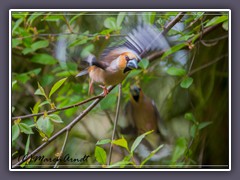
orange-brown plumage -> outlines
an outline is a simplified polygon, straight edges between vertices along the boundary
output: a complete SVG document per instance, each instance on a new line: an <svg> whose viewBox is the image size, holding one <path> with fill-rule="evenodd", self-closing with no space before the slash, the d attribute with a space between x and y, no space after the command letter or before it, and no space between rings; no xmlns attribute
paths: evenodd
<svg viewBox="0 0 240 180"><path fill-rule="evenodd" d="M91 93L93 90L93 82L100 84L102 88L103 86L105 96L107 92L106 86L112 85L116 85L122 82L128 74L130 70L138 68L138 63L141 59L143 55L150 51L156 50L165 49L168 45L167 41L157 29L155 26L144 24L139 26L127 35L124 39L125 42L121 45L109 48L104 51L98 60L91 54L88 56L86 61L88 62L90 66L87 71L80 72L77 76L81 76L85 74L89 73L90 79L90 87L89 89Z"/></svg>

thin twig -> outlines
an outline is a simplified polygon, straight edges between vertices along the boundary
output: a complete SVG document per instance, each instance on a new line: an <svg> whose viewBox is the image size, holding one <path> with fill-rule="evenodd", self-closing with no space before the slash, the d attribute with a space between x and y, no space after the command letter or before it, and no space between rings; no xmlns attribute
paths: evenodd
<svg viewBox="0 0 240 180"><path fill-rule="evenodd" d="M202 70L202 69L206 68L211 65L217 62L223 58L228 56L228 54L225 54L221 56L212 61L210 61L210 62L203 65L198 68L195 69L190 72L189 75L190 76L198 71Z"/></svg>
<svg viewBox="0 0 240 180"><path fill-rule="evenodd" d="M59 36L63 36L67 35L65 36L74 35L81 35L84 33L77 33L73 32L71 33L48 33L38 34L32 35L21 37L11 38L14 39L21 40L23 39L37 37L43 37L47 36L48 37ZM107 35L103 35L89 34L84 34L84 36L90 37L94 37L96 36L100 38L105 38L106 36ZM125 34L110 34L110 37L124 37L127 35Z"/></svg>
<svg viewBox="0 0 240 180"><path fill-rule="evenodd" d="M66 133L62 148L58 157L59 160L55 163L54 168L57 168L63 153L65 148L69 133L69 130L67 130Z"/></svg>
<svg viewBox="0 0 240 180"><path fill-rule="evenodd" d="M73 31L68 21L65 16L64 14L63 17L63 18L65 22L66 23L69 30L72 35Z"/></svg>
<svg viewBox="0 0 240 180"><path fill-rule="evenodd" d="M173 19L165 26L163 31L162 34L164 35L177 23L181 20L186 13L187 12L181 12Z"/></svg>
<svg viewBox="0 0 240 180"><path fill-rule="evenodd" d="M23 119L29 118L31 117L44 115L44 113L51 114L55 112L62 111L72 108L79 106L94 100L100 98L104 96L102 95L97 95L99 96L95 96L88 99L75 104L71 105L61 108L53 109L46 112L42 112L38 113L25 115L21 116L12 117L12 120Z"/></svg>
<svg viewBox="0 0 240 180"><path fill-rule="evenodd" d="M198 34L193 38L188 41L189 43L186 43L185 46L184 46L180 49L178 50L184 49L189 46L187 45L192 42L195 41L195 42L199 40L200 38L201 37L207 34L218 27L221 26L221 23L207 28L206 28ZM155 60L157 58L161 57L166 51L167 50L161 51L160 51L153 53L146 58L149 59L150 62Z"/></svg>
<svg viewBox="0 0 240 180"><path fill-rule="evenodd" d="M116 114L114 122L114 127L113 129L111 141L113 141L115 137L115 134L118 121L120 107L120 103L122 92L122 84L119 84L119 88L118 99L116 111ZM112 154L113 144L111 142L110 147L108 161L107 165L108 164L109 166L111 162Z"/></svg>
<svg viewBox="0 0 240 180"><path fill-rule="evenodd" d="M74 126L77 123L91 111L104 97L102 92L98 97L98 99L94 99L96 100L91 104L78 116L70 123L66 126L51 137L45 142L42 144L31 153L24 158L22 159L14 165L13 164L12 168L17 168L21 164L27 160L35 155L44 148L50 143L66 131L70 131ZM108 88L108 91L111 92L111 90L116 86L112 86Z"/></svg>

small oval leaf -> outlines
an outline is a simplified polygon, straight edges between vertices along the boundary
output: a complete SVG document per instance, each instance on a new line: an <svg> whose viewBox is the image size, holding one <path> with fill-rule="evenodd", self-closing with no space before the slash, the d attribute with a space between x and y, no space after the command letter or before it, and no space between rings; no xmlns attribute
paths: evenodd
<svg viewBox="0 0 240 180"><path fill-rule="evenodd" d="M20 133L20 131L19 126L16 124L15 123L12 127L12 141L16 140L18 137Z"/></svg>
<svg viewBox="0 0 240 180"><path fill-rule="evenodd" d="M32 130L27 124L23 123L19 123L19 125L21 132L25 133L26 134L33 134L33 131Z"/></svg>
<svg viewBox="0 0 240 180"><path fill-rule="evenodd" d="M179 68L174 67L170 67L167 71L168 74L174 76L184 76L186 74L186 70Z"/></svg>
<svg viewBox="0 0 240 180"><path fill-rule="evenodd" d="M133 153L134 151L141 142L144 137L149 134L153 132L153 130L151 131L149 131L139 136L138 136L134 142L131 147L131 151L129 152Z"/></svg>
<svg viewBox="0 0 240 180"><path fill-rule="evenodd" d="M48 116L46 117L42 116L38 119L37 124L37 128L40 130L49 137L50 137L54 129L54 127Z"/></svg>
<svg viewBox="0 0 240 180"><path fill-rule="evenodd" d="M127 141L126 140L123 136L121 139L113 140L112 143L116 145L120 146L128 150L129 150Z"/></svg>
<svg viewBox="0 0 240 180"><path fill-rule="evenodd" d="M109 139L105 139L97 141L96 145L102 145L110 143L112 141Z"/></svg>
<svg viewBox="0 0 240 180"><path fill-rule="evenodd" d="M186 89L190 87L193 82L193 78L189 77L188 77L184 78L184 79L181 83L180 85L181 87Z"/></svg>
<svg viewBox="0 0 240 180"><path fill-rule="evenodd" d="M52 114L48 115L49 119L54 122L57 123L63 123L62 119L61 118L61 117L56 114Z"/></svg>
<svg viewBox="0 0 240 180"><path fill-rule="evenodd" d="M34 56L33 57L31 60L32 62L41 64L46 65L52 65L57 63L57 60L53 57L47 54L38 54Z"/></svg>
<svg viewBox="0 0 240 180"><path fill-rule="evenodd" d="M105 165L106 163L107 157L106 153L104 149L98 146L96 146L95 149L95 157L98 162L102 165Z"/></svg>
<svg viewBox="0 0 240 180"><path fill-rule="evenodd" d="M60 88L62 84L66 81L67 78L64 78L60 80L54 84L49 94L49 99L53 93Z"/></svg>

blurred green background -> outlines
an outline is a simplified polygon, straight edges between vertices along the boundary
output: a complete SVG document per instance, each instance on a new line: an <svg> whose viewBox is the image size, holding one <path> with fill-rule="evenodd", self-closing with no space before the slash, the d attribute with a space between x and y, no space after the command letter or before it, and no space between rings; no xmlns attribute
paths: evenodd
<svg viewBox="0 0 240 180"><path fill-rule="evenodd" d="M129 86L136 83L141 86L146 96L154 100L169 132L169 138L173 146L173 152L167 160L151 163L156 165L163 164L170 168L177 164L181 167L205 167L203 165L214 165L206 168L228 168L229 161L229 63L228 12L187 12L184 16L166 35L169 41L171 48L162 55L149 61L146 57L142 62L141 69L132 71L123 83L122 95L119 122L119 126L124 127L126 123L123 114L123 109L129 98ZM136 26L144 22L154 24L161 31L179 12L40 12L12 12L12 27L11 31L12 41L11 53L12 71L12 117L39 112L47 111L54 107L61 108L84 100L92 96L88 94L88 77L75 78L75 75L86 67L81 61L89 53L93 53L98 57L105 48L112 46ZM111 137L113 128L113 120L115 115L118 89L116 87L111 93L71 130L63 153L78 158L88 154L92 157L82 164L76 163L74 167L81 168L91 168L98 164L94 157L94 149L97 141ZM46 140L68 124L87 107L89 104L54 113L58 116L51 117L48 125L43 125L39 117L22 119L12 121L12 163L16 164L18 156L30 153ZM61 150L64 138L63 134L38 153L50 157L56 157ZM48 96L54 84L65 77L63 84L49 97L45 97L40 87L44 89L46 96ZM45 165L36 167L51 168L54 163L44 162L30 162L29 165ZM113 162L121 160L124 156L121 151L115 150L113 156ZM102 89L96 86L95 95L101 93ZM61 165L70 165L75 163L67 162ZM36 124L45 126L40 130ZM202 33L209 28L209 33ZM179 69L185 72L178 74ZM108 151L108 145L103 147Z"/></svg>

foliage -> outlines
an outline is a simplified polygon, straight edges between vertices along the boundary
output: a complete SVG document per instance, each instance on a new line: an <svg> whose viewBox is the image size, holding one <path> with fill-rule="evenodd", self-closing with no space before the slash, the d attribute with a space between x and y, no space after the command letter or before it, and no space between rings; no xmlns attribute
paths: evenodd
<svg viewBox="0 0 240 180"><path fill-rule="evenodd" d="M133 138L133 142L125 136L110 141L112 130L112 122L111 118L115 111L115 105L117 101L117 87L113 90L101 101L100 105L94 108L85 119L71 130L64 153L79 156L86 154L91 154L91 160L80 164L75 164L78 168L87 167L97 163L108 168L123 168L129 165L133 167L142 168L147 164L159 165L164 163L168 167L190 167L199 163L204 164L228 164L228 112L228 73L228 27L229 17L226 12L187 12L181 20L167 32L171 47L155 58L144 57L139 64L140 68L131 72L123 82L121 108L129 101L129 87L133 84L139 84L147 95L154 100L162 118L167 125L173 150L171 156L161 161L153 162L149 160L162 148L162 144L156 148L144 159L137 165L133 157L138 146L151 132ZM82 60L91 52L98 57L105 48L114 44L139 23L144 22L154 24L161 31L180 12L100 12L77 12L40 12L12 12L11 26L12 96L12 116L16 117L28 114L42 113L41 115L24 118L16 118L12 123L12 153L13 163L20 156L30 153L67 125L87 107L87 103L80 106L73 105L89 98L87 77L76 78L75 75L85 68ZM119 153L120 160L107 166L107 155L106 146L111 143L126 150L129 154L124 156ZM61 147L64 139L60 136L50 145L44 149L43 154L49 157L54 157ZM31 167L26 165L48 165L52 167L52 163L26 161L21 166L26 168ZM101 88L95 86L95 94L101 93ZM72 107L59 111L54 111L68 106ZM125 121L121 121L119 126L123 126ZM210 29L208 33L204 34L205 29ZM122 113L119 119L124 119ZM67 162L63 165L72 164Z"/></svg>

